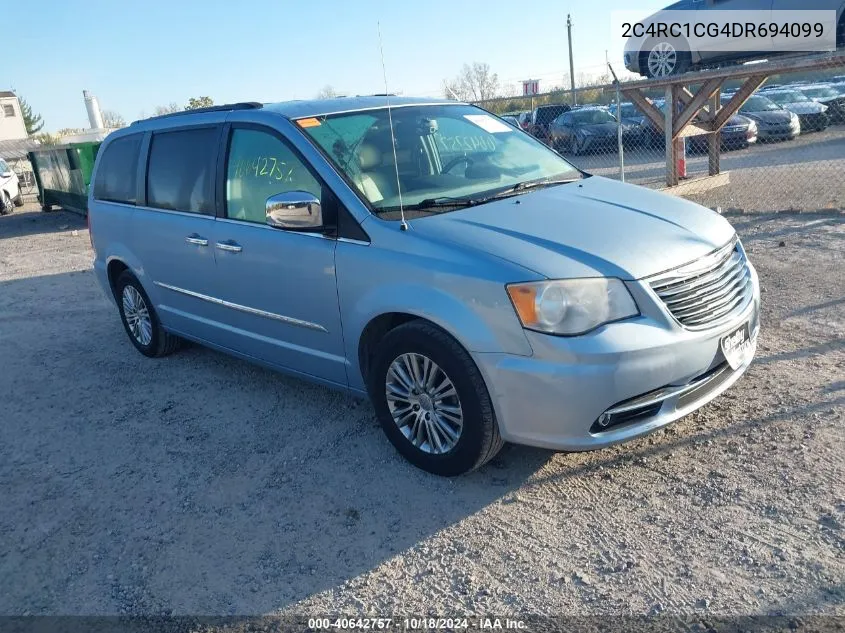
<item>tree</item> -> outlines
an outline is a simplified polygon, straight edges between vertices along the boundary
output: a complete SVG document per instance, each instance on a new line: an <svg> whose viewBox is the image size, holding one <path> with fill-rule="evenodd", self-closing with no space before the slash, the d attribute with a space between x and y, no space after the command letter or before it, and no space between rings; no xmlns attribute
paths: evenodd
<svg viewBox="0 0 845 633"><path fill-rule="evenodd" d="M33 139L43 147L55 146L61 143L61 137L57 135L52 135L47 132L33 135Z"/></svg>
<svg viewBox="0 0 845 633"><path fill-rule="evenodd" d="M102 112L103 123L105 128L121 128L126 126L126 121L118 112L111 110L106 110Z"/></svg>
<svg viewBox="0 0 845 633"><path fill-rule="evenodd" d="M158 116L182 111L184 108L175 102L171 102L171 103L165 106L157 106L154 110L154 115Z"/></svg>
<svg viewBox="0 0 845 633"><path fill-rule="evenodd" d="M41 131L44 126L44 123L41 116L33 113L32 107L29 105L23 97L18 96L19 103L27 134L32 135L36 134Z"/></svg>
<svg viewBox="0 0 845 633"><path fill-rule="evenodd" d="M459 75L451 81L444 81L444 93L447 98L471 102L485 101L499 96L500 90L498 75L491 72L489 64L474 62L470 65L465 63Z"/></svg>
<svg viewBox="0 0 845 633"><path fill-rule="evenodd" d="M214 105L213 101L210 97L206 96L202 96L198 98L190 98L188 104L185 108L185 110L192 110L201 108L210 107Z"/></svg>
<svg viewBox="0 0 845 633"><path fill-rule="evenodd" d="M339 96L336 90L332 86L327 84L316 94L316 99L325 99L334 98Z"/></svg>

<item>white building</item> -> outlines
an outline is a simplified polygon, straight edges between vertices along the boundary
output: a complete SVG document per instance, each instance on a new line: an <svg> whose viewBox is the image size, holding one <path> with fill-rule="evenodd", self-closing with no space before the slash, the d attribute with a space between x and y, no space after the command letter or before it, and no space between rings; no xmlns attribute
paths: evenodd
<svg viewBox="0 0 845 633"><path fill-rule="evenodd" d="M7 91L0 91L0 141L15 140L28 138L18 98L13 92Z"/></svg>

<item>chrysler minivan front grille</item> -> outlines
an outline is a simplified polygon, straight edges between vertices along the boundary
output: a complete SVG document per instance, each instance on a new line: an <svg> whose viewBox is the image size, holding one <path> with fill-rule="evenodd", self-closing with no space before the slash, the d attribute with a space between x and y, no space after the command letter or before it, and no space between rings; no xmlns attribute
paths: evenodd
<svg viewBox="0 0 845 633"><path fill-rule="evenodd" d="M690 329L703 329L716 326L728 320L745 309L753 297L751 274L742 249L735 238L728 245L696 261L652 278L648 280L651 287L679 323Z"/></svg>

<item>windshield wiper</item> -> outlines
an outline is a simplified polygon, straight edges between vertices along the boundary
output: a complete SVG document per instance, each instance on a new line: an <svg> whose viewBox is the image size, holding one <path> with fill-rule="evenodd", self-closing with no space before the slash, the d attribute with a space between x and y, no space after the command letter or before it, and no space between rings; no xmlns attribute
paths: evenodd
<svg viewBox="0 0 845 633"><path fill-rule="evenodd" d="M569 178L546 178L530 181L521 182L483 198L477 201L478 204L495 199L509 197L531 189L554 186L574 182L582 179L581 177L575 178L567 177Z"/></svg>
<svg viewBox="0 0 845 633"><path fill-rule="evenodd" d="M439 196L441 197L428 198L414 204L404 205L404 210L409 211L423 211L427 209L454 208L460 208L469 207L477 205L480 201L475 198ZM383 207L378 209L379 212L390 212L399 210L399 206L392 206L390 207Z"/></svg>

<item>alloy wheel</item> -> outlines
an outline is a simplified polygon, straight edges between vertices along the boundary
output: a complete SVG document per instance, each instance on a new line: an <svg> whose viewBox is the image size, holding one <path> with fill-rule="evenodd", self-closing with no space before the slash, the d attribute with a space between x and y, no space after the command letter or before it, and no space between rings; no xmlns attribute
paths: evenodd
<svg viewBox="0 0 845 633"><path fill-rule="evenodd" d="M671 75L674 71L678 62L678 53L674 46L667 42L661 42L652 48L648 56L647 63L650 76L655 77L662 77Z"/></svg>
<svg viewBox="0 0 845 633"><path fill-rule="evenodd" d="M456 446L461 436L464 418L459 396L452 381L442 368L425 355L414 353L405 353L396 358L388 368L385 384L387 402L390 413L398 428L413 446L429 454L446 454Z"/></svg>
<svg viewBox="0 0 845 633"><path fill-rule="evenodd" d="M122 294L122 301L124 317L131 333L137 342L143 346L148 346L152 339L152 323L149 311L144 299L138 290L133 285L128 285L124 287Z"/></svg>

